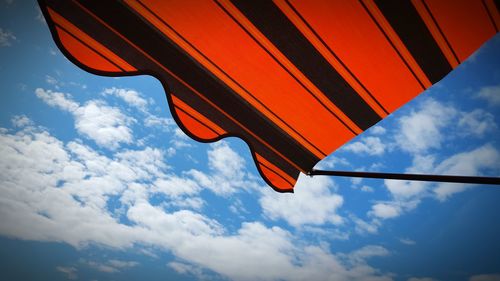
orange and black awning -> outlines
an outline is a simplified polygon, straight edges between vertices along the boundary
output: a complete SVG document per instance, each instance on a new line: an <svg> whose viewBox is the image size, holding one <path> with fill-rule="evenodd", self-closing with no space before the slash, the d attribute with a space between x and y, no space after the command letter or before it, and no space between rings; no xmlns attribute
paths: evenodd
<svg viewBox="0 0 500 281"><path fill-rule="evenodd" d="M278 191L291 191L300 172L309 172L316 163L441 79L468 57L486 41L497 33L500 26L499 12L493 0L414 0L410 1L370 0L254 0L168 0L164 1L142 0L108 1L45 0L40 3L54 38L64 54L83 69L100 75L115 76L149 74L158 78L164 86L172 114L185 133L198 141L209 142L228 136L238 136L247 142L260 172L268 184Z"/></svg>

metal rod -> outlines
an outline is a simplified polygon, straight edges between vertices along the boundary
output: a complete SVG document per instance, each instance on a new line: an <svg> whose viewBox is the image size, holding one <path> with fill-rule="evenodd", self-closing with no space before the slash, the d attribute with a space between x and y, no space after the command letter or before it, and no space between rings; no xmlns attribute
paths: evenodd
<svg viewBox="0 0 500 281"><path fill-rule="evenodd" d="M482 184L500 185L500 177L487 177L469 176L447 175L414 174L388 173L369 172L353 171L337 171L315 170L314 169L306 174L312 176L321 175L332 176L351 177L372 178L385 179L402 180L421 181L440 182L459 183Z"/></svg>

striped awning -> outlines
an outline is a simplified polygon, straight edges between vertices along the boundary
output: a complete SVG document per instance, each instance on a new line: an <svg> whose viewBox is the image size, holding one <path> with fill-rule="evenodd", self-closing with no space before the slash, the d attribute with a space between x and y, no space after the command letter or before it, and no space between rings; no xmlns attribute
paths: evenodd
<svg viewBox="0 0 500 281"><path fill-rule="evenodd" d="M123 1L71 0L43 0L40 4L55 41L68 58L83 69L99 75L116 76L147 74L155 76L164 86L172 115L186 134L201 142L212 142L227 136L237 136L248 143L259 171L268 184L278 191L291 191L300 172L309 172L316 163L441 79L468 57L486 41L497 33L500 26L499 12L493 0L383 0L232 0L127 0Z"/></svg>

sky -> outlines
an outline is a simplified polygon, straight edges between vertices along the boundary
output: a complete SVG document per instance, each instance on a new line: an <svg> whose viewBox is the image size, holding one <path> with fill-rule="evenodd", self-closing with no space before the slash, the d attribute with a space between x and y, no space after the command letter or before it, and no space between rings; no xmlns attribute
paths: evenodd
<svg viewBox="0 0 500 281"><path fill-rule="evenodd" d="M500 281L500 186L475 185L358 179L301 175L293 194L275 193L259 176L247 146L241 139L229 138L210 144L197 143L186 136L173 122L160 81L148 76L114 78L92 75L80 69L67 60L56 47L36 2L9 0L0 4L0 280L306 280L435 281L439 280ZM447 77L379 123L343 146L318 164L316 168L329 169L494 176L500 176L500 39L497 35Z"/></svg>

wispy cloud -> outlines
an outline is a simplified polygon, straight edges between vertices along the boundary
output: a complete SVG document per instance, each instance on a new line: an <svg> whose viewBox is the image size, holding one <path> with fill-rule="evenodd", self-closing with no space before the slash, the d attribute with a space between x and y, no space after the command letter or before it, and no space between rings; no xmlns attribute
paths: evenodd
<svg viewBox="0 0 500 281"><path fill-rule="evenodd" d="M77 268L73 267L57 266L56 269L57 271L62 273L65 274L66 277L71 280L75 280L79 278L78 277L77 272L78 272Z"/></svg>
<svg viewBox="0 0 500 281"><path fill-rule="evenodd" d="M1 27L0 29L0 47L7 47L12 46L12 42L16 40L16 37L12 32L4 30Z"/></svg>
<svg viewBox="0 0 500 281"><path fill-rule="evenodd" d="M481 88L477 94L476 97L484 100L487 101L489 105L496 106L500 105L500 85L495 85L497 86L489 86Z"/></svg>
<svg viewBox="0 0 500 281"><path fill-rule="evenodd" d="M152 188L157 179L169 177L168 169L163 163L161 153L153 148L137 151L117 151L112 159L83 144L73 141L64 143L42 129L30 125L14 132L4 129L0 130L0 169L4 171L0 175L2 199L0 203L0 233L7 236L40 241L60 241L80 248L91 243L122 249L133 247L153 247L169 251L190 268L205 268L233 280L303 280L307 278L315 280L392 280L391 276L380 272L367 264L367 260L375 256L385 255L381 248L361 249L350 254L334 254L322 245L298 240L293 234L278 226L268 227L259 222L245 222L234 232L230 232L216 220L194 211L182 210L167 212L163 207L153 205L149 199L160 191ZM213 145L209 155L212 172L222 177L235 177L234 173L227 172L227 165L235 166L243 176L246 172L242 161L226 142ZM306 199L314 195L327 195L328 210L319 211L322 220L336 223L341 220L330 206L340 206L341 198L326 190L333 187L324 183L305 182L308 188L304 188ZM87 265L104 272L113 273L137 264L117 260L108 262L86 261ZM121 211L108 209L108 199L118 197L123 204ZM126 217L128 223L122 222L114 211ZM64 101L64 108L74 108L73 104ZM226 192L225 188L218 190L214 187L213 192ZM60 272L77 272L67 268ZM179 271L182 266L170 264ZM305 221L295 217L298 224ZM213 178L213 174L204 174L209 178ZM308 195L308 189L314 190Z"/></svg>
<svg viewBox="0 0 500 281"><path fill-rule="evenodd" d="M343 223L343 218L336 212L343 204L343 197L335 193L336 186L330 178L326 177L309 177L301 175L294 189L294 194L281 194L266 188L262 190L262 195L259 201L265 215L273 220L282 219L292 226L296 227L300 227L304 225L322 225L327 223L338 225Z"/></svg>
<svg viewBox="0 0 500 281"><path fill-rule="evenodd" d="M128 126L136 120L127 116L118 108L109 106L104 101L96 100L91 100L82 105L72 99L70 95L59 92L37 88L35 92L37 96L49 105L71 113L75 119L75 127L77 131L86 137L95 141L99 146L106 147L110 149L115 149L119 147L121 143L131 143L133 140L132 130Z"/></svg>

